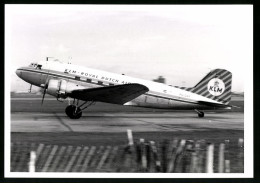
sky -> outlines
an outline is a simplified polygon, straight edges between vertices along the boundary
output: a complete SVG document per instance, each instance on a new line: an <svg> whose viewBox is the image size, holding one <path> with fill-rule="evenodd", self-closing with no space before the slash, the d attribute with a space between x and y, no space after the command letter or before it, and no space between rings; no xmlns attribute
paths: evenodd
<svg viewBox="0 0 260 183"><path fill-rule="evenodd" d="M239 92L244 92L245 74L249 74L250 66L253 61L253 5L248 5L5 5L5 63L10 64L6 69L11 76L11 91L27 90L30 86L15 75L15 70L20 67L29 65L30 63L44 60L48 57L54 57L65 62L69 61L74 64L120 74L123 73L129 76L150 80L154 79L161 75L166 78L166 84L190 87L193 86L211 70L217 68L222 68L231 71L233 75L232 91Z"/></svg>

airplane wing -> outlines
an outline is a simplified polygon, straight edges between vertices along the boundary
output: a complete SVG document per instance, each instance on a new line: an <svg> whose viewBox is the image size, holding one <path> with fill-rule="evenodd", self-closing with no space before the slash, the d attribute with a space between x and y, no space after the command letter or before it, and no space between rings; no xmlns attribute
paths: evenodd
<svg viewBox="0 0 260 183"><path fill-rule="evenodd" d="M74 90L69 94L69 97L75 98L86 101L95 101L111 103L118 104L123 104L134 99L135 98L150 90L146 86L139 84L123 84L125 85L121 85L102 87L95 88L83 89Z"/></svg>

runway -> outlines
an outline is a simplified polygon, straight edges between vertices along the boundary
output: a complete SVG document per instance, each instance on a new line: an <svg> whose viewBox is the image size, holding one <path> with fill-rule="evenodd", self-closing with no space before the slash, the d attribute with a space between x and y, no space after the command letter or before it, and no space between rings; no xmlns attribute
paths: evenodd
<svg viewBox="0 0 260 183"><path fill-rule="evenodd" d="M135 140L142 138L149 140L160 141L160 140L176 138L183 139L206 139L212 142L222 142L226 139L233 140L244 137L244 103L243 98L237 98L240 100L235 100L230 104L241 107L239 109L235 108L229 111L205 111L205 118L198 118L197 113L193 111L169 110L165 110L142 108L101 103L97 103L83 112L82 118L76 120L72 120L66 116L64 111L68 102L57 102L56 99L46 96L44 103L41 107L41 96L29 95L19 95L12 97L11 103L11 113L10 117L11 131L11 142L18 142L43 143L49 144L72 145L105 145L109 144L113 145L125 145L127 142L126 130L131 128Z"/></svg>
<svg viewBox="0 0 260 183"><path fill-rule="evenodd" d="M222 113L210 112L206 113L204 118L198 118L196 112L188 112L174 111L172 112L108 112L110 113L102 112L85 112L80 120L72 120L63 113L20 112L15 112L11 114L11 132L111 132L115 133L120 132L126 132L127 128L135 132L173 132L180 131L184 132L193 131L221 130L244 130L244 114L237 112L220 112Z"/></svg>

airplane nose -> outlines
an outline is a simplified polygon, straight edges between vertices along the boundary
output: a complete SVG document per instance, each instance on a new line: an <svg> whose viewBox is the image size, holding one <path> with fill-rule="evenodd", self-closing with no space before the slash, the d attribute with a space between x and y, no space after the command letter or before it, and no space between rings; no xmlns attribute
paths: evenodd
<svg viewBox="0 0 260 183"><path fill-rule="evenodd" d="M20 77L21 77L22 73L21 70L17 69L16 72L17 76Z"/></svg>

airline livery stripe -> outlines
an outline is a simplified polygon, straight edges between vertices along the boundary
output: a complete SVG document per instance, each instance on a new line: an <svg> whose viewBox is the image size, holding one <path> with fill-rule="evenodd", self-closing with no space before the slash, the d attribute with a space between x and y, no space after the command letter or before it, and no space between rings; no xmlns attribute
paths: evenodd
<svg viewBox="0 0 260 183"><path fill-rule="evenodd" d="M51 76L61 77L74 80L77 81L79 81L79 80L74 77L76 76L71 76L67 74L62 74L54 72L45 72L42 70L38 70L36 71L28 69L18 69L20 70L30 72L44 74ZM98 82L99 81L96 81L92 79L85 77L79 76L82 78L84 78L84 80L81 79L80 81L82 82L87 83L95 84L100 86L100 85L104 86L111 85L115 85L112 83L103 83L103 81L100 81L99 85Z"/></svg>
<svg viewBox="0 0 260 183"><path fill-rule="evenodd" d="M195 91L194 92L198 94L202 93L201 92L201 91L204 92L201 90L207 90L207 84L206 82L203 88L202 86L199 90ZM224 73L228 75L229 75L228 71L227 73ZM213 76L212 78L214 78Z"/></svg>
<svg viewBox="0 0 260 183"><path fill-rule="evenodd" d="M70 79L75 79L75 76L71 76L57 73L45 72L44 72L41 70L33 71L35 70L23 69L19 69L23 71L24 71L37 73L49 75L56 76L58 76Z"/></svg>
<svg viewBox="0 0 260 183"><path fill-rule="evenodd" d="M206 90L205 88L204 92L198 93L197 94L205 96L209 96L209 94L212 95L208 92L207 87L206 85ZM227 88L230 86L231 86L231 77L230 80L226 82L223 83L227 83L226 86L224 93L228 92Z"/></svg>
<svg viewBox="0 0 260 183"><path fill-rule="evenodd" d="M202 93L208 92L208 89L206 84L202 89L204 89L195 93L197 94L202 95L204 95Z"/></svg>
<svg viewBox="0 0 260 183"><path fill-rule="evenodd" d="M215 77L218 73L219 75L225 72L229 72L225 70L220 72L219 73L215 72L203 81L194 88L192 88L194 89L190 91L195 93L197 91L207 83L208 83L208 81Z"/></svg>
<svg viewBox="0 0 260 183"><path fill-rule="evenodd" d="M231 78L233 76L230 74L220 79L224 80L222 81L225 83L227 79Z"/></svg>
<svg viewBox="0 0 260 183"><path fill-rule="evenodd" d="M228 96L225 98L220 100L220 101L227 102L232 98L229 96Z"/></svg>
<svg viewBox="0 0 260 183"><path fill-rule="evenodd" d="M231 83L230 81L232 80L232 78L230 75L229 77L227 77L223 79L221 79L224 83L226 88L227 87L232 84ZM229 82L230 82L230 83L229 84Z"/></svg>
<svg viewBox="0 0 260 183"><path fill-rule="evenodd" d="M229 96L228 96L224 99L217 99L217 101L225 103L230 101L228 101Z"/></svg>
<svg viewBox="0 0 260 183"><path fill-rule="evenodd" d="M213 78L217 75L220 75L225 72L229 72L225 70L221 70L217 69L219 70L215 70L211 73L206 76L208 77L203 78L200 83L195 86L195 88L200 88L200 86L205 84L205 82L206 82Z"/></svg>
<svg viewBox="0 0 260 183"><path fill-rule="evenodd" d="M205 97L209 98L210 97L214 95L212 95L207 91L207 94L206 92Z"/></svg>
<svg viewBox="0 0 260 183"><path fill-rule="evenodd" d="M214 96L209 93L208 95L205 95L205 97L215 100L219 101L217 100L223 100L224 97L225 99L225 97L230 95L230 93L231 86L227 88L227 91L230 91L228 92L225 92L223 96L223 94L217 98L217 96Z"/></svg>
<svg viewBox="0 0 260 183"><path fill-rule="evenodd" d="M230 95L230 92L226 92L223 96L223 94L217 99L221 99L220 100L228 95ZM226 89L229 90L231 89L231 85L229 88ZM211 96L213 97L209 97L212 99L216 96Z"/></svg>

